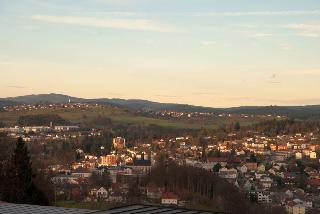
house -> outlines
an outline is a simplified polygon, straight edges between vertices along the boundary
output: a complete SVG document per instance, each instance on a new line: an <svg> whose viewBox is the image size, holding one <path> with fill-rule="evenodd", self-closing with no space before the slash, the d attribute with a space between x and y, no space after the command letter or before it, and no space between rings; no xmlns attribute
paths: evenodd
<svg viewBox="0 0 320 214"><path fill-rule="evenodd" d="M258 172L264 172L266 170L264 164L259 164L258 168L257 169Z"/></svg>
<svg viewBox="0 0 320 214"><path fill-rule="evenodd" d="M225 167L226 166L228 161L227 162L227 158L223 157L208 157L207 160L208 163L211 163L215 165L219 163L222 167Z"/></svg>
<svg viewBox="0 0 320 214"><path fill-rule="evenodd" d="M147 187L146 193L147 197L147 198L152 199L160 199L162 196L162 192L163 194L164 190L163 188L153 187Z"/></svg>
<svg viewBox="0 0 320 214"><path fill-rule="evenodd" d="M76 177L83 178L88 178L92 176L92 172L91 172L87 169L83 168L79 168L77 169L73 171L72 171L71 175Z"/></svg>
<svg viewBox="0 0 320 214"><path fill-rule="evenodd" d="M264 176L260 178L260 185L261 185L263 189L267 189L271 188L272 184L273 184L273 180L268 176Z"/></svg>
<svg viewBox="0 0 320 214"><path fill-rule="evenodd" d="M295 157L297 160L302 159L302 153L301 152L297 152L295 155Z"/></svg>
<svg viewBox="0 0 320 214"><path fill-rule="evenodd" d="M110 175L110 177L112 181L113 184L117 183L117 179L119 179L119 175L132 175L132 170L133 172L132 168L128 167L120 166L110 166L108 167L107 168L107 169Z"/></svg>
<svg viewBox="0 0 320 214"><path fill-rule="evenodd" d="M244 165L248 168L246 169L251 171L252 170L256 170L258 166L256 162L248 162Z"/></svg>
<svg viewBox="0 0 320 214"><path fill-rule="evenodd" d="M132 169L133 173L137 174L141 174L144 175L150 172L152 167L151 164L151 160L145 160L143 155L141 159L137 159L133 160L133 164Z"/></svg>
<svg viewBox="0 0 320 214"><path fill-rule="evenodd" d="M55 184L78 184L79 182L77 180L78 177L72 176L74 175L63 174L59 174L51 178L51 181Z"/></svg>
<svg viewBox="0 0 320 214"><path fill-rule="evenodd" d="M229 169L225 168L221 168L219 171L219 176L226 179L236 179L237 177L237 170L233 168Z"/></svg>
<svg viewBox="0 0 320 214"><path fill-rule="evenodd" d="M116 166L117 164L117 156L115 155L107 155L105 156L101 156L100 159L99 165L102 166Z"/></svg>
<svg viewBox="0 0 320 214"><path fill-rule="evenodd" d="M104 199L108 197L108 192L104 187L100 187L99 189L94 188L90 191L90 195L91 195L97 198L101 198Z"/></svg>
<svg viewBox="0 0 320 214"><path fill-rule="evenodd" d="M270 198L270 194L269 192L259 191L257 193L257 202L259 203L263 203L263 204L267 203L271 203L272 201L271 196Z"/></svg>
<svg viewBox="0 0 320 214"><path fill-rule="evenodd" d="M115 137L117 138L113 138L113 145L114 149L119 150L126 148L126 142L125 138L119 137Z"/></svg>
<svg viewBox="0 0 320 214"><path fill-rule="evenodd" d="M238 167L238 169L241 173L245 174L243 173L247 173L248 169L246 165L242 165L241 167Z"/></svg>
<svg viewBox="0 0 320 214"><path fill-rule="evenodd" d="M310 159L316 159L317 157L317 153L313 151L311 152L310 152L309 156L310 154Z"/></svg>
<svg viewBox="0 0 320 214"><path fill-rule="evenodd" d="M175 194L171 192L166 192L162 194L161 200L161 204L166 205L178 205L178 196Z"/></svg>
<svg viewBox="0 0 320 214"><path fill-rule="evenodd" d="M74 131L79 129L79 126L55 126L54 129L56 131Z"/></svg>
<svg viewBox="0 0 320 214"><path fill-rule="evenodd" d="M300 203L290 202L288 203L287 203L286 207L286 211L290 214L305 214L306 210L304 205Z"/></svg>

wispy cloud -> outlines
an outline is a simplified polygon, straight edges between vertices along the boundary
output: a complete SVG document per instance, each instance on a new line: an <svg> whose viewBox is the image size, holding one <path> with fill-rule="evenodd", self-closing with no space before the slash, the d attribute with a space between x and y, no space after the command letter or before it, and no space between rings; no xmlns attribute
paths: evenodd
<svg viewBox="0 0 320 214"><path fill-rule="evenodd" d="M192 93L195 95L206 96L216 95L214 96L219 95L221 94L219 93L211 92L207 92L203 91L205 92L196 92Z"/></svg>
<svg viewBox="0 0 320 214"><path fill-rule="evenodd" d="M307 37L320 37L320 24L292 24L287 26L288 28L293 29L299 30L301 31L300 35Z"/></svg>
<svg viewBox="0 0 320 214"><path fill-rule="evenodd" d="M10 65L14 64L10 61L4 61L6 60L2 61L0 59L0 65Z"/></svg>
<svg viewBox="0 0 320 214"><path fill-rule="evenodd" d="M204 46L208 46L215 45L218 43L216 41L206 40L202 40L204 41L200 41L200 44Z"/></svg>
<svg viewBox="0 0 320 214"><path fill-rule="evenodd" d="M159 97L168 98L177 98L182 96L171 95L161 94L157 94L159 95L155 95L155 97Z"/></svg>
<svg viewBox="0 0 320 214"><path fill-rule="evenodd" d="M320 10L306 10L300 11L294 10L290 10L288 11L261 11L235 12L204 12L194 13L194 16L295 16L314 15L320 15Z"/></svg>
<svg viewBox="0 0 320 214"><path fill-rule="evenodd" d="M141 19L119 19L101 18L82 16L51 16L38 15L30 17L31 19L50 23L65 24L81 26L87 27L106 28L120 29L131 30L151 31L158 32L171 32L176 30L172 27L167 25L157 23L151 20Z"/></svg>
<svg viewBox="0 0 320 214"><path fill-rule="evenodd" d="M27 87L23 86L15 85L10 85L7 87L11 88L20 89L24 89Z"/></svg>
<svg viewBox="0 0 320 214"><path fill-rule="evenodd" d="M285 51L290 50L293 48L292 45L286 42L282 42L281 44L280 42L280 48L283 50L287 50Z"/></svg>
<svg viewBox="0 0 320 214"><path fill-rule="evenodd" d="M92 0L93 2L98 3L113 5L122 6L129 6L134 5L138 3L142 3L146 1L147 0Z"/></svg>
<svg viewBox="0 0 320 214"><path fill-rule="evenodd" d="M248 37L260 39L258 38L262 39L263 38L268 38L273 37L273 34L269 33L264 33L248 32L243 32L245 31L241 32L246 36Z"/></svg>

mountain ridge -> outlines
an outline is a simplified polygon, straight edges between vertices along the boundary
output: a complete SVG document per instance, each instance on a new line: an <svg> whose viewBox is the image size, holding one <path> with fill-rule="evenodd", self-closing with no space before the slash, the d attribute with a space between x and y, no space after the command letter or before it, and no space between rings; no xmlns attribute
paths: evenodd
<svg viewBox="0 0 320 214"><path fill-rule="evenodd" d="M48 94L36 94L21 96L14 97L0 98L0 106L20 104L54 103L66 103L70 101L73 102L82 102L93 103L106 104L124 107L136 110L165 111L195 112L210 113L224 113L247 114L260 114L283 115L291 117L306 118L311 118L315 117L320 118L320 105L291 106L244 106L225 108L219 108L199 106L191 105L187 104L167 103L163 103L152 101L140 99L131 99L109 98L100 98L90 99L80 98L61 94L52 93Z"/></svg>

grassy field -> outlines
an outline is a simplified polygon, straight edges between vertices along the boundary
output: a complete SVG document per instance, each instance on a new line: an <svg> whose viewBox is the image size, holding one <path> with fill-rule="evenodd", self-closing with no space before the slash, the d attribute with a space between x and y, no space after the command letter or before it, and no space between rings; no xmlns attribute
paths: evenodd
<svg viewBox="0 0 320 214"><path fill-rule="evenodd" d="M62 108L58 109L44 109L28 111L14 112L0 112L0 121L6 124L11 126L16 125L18 120L20 116L28 115L45 114L56 114L65 119L76 123L89 122L94 118L100 116L107 117L111 119L113 123L120 124L126 124L130 123L151 125L150 124L158 125L162 127L177 129L199 129L203 127L210 129L215 129L223 125L233 123L231 122L239 121L242 126L250 125L257 122L262 121L255 118L240 118L235 119L231 118L218 118L210 123L201 121L188 122L184 122L172 120L160 119L138 116L123 109L115 107L90 107L92 108L80 109L66 109Z"/></svg>

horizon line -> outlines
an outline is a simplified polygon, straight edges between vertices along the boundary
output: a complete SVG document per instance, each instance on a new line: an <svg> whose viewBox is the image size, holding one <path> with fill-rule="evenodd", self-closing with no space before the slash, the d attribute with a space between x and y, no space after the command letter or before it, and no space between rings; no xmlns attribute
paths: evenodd
<svg viewBox="0 0 320 214"><path fill-rule="evenodd" d="M41 93L37 94L29 94L16 96L4 97L0 97L0 101L3 100L8 100L20 97L32 96L49 95L56 95L65 96L69 98L74 98L79 99L90 100L109 99L116 99L130 101L135 100L146 101L161 104L166 104L185 105L197 107L208 108L218 109L225 108L232 108L251 107L299 107L316 106L320 106L320 102L319 104L313 104L289 105L291 104L285 105L278 104L260 105L245 105L231 106L217 107L209 106L197 105L185 103L181 103L177 102L178 103L170 102L163 102L146 99L138 98L126 98L110 97L90 98L78 97L64 94L60 93Z"/></svg>

